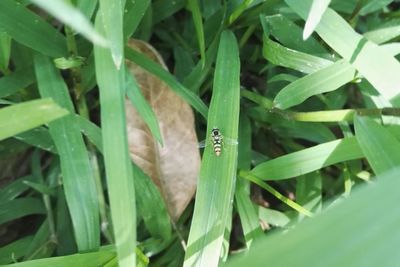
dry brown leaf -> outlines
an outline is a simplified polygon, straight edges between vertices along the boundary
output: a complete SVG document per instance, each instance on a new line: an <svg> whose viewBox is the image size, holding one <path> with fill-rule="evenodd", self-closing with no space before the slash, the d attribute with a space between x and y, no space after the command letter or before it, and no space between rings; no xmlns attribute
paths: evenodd
<svg viewBox="0 0 400 267"><path fill-rule="evenodd" d="M129 100L124 101L127 113L127 125L129 149L132 160L150 177L160 190L166 203L169 212L173 220L177 220L195 193L196 186L200 165L200 155L197 146L197 139L194 126L194 116L191 107L174 92L162 81L135 64L131 62L127 62L130 72L134 74L143 94L155 113L158 120L164 145L162 148L153 137L149 129ZM141 52L167 69L161 57L154 48L144 42L136 40L129 40L129 47Z"/></svg>

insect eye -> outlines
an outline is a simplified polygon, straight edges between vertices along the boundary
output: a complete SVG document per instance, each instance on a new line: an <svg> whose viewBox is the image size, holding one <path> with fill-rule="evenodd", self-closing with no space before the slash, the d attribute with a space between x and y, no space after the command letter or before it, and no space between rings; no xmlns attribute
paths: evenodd
<svg viewBox="0 0 400 267"><path fill-rule="evenodd" d="M212 132L214 136L217 136L218 135L218 131L216 130L215 130Z"/></svg>

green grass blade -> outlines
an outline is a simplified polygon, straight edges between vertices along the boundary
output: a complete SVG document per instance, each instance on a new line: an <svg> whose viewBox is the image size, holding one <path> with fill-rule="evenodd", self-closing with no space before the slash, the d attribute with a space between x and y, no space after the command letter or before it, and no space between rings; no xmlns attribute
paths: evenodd
<svg viewBox="0 0 400 267"><path fill-rule="evenodd" d="M198 44L199 46L202 63L202 64L204 68L205 60L206 60L205 55L205 41L204 34L202 17L200 8L198 0L188 0L188 4L192 14L194 24L196 31Z"/></svg>
<svg viewBox="0 0 400 267"><path fill-rule="evenodd" d="M323 258L323 267L350 266L354 267L379 266L396 266L398 262L398 245L400 241L400 234L395 228L400 222L400 215L398 211L398 204L400 200L400 195L398 194L400 169L394 171L380 176L376 185L362 188L348 199L339 203L321 214L303 222L288 232L284 233L275 233L255 244L250 252L233 259L227 266L231 267L254 266L264 266L267 261L273 266L319 267ZM365 223L373 220L375 227ZM331 252L334 247L336 252Z"/></svg>
<svg viewBox="0 0 400 267"><path fill-rule="evenodd" d="M95 44L101 46L107 46L107 42L105 38L95 31L94 27L86 17L77 9L70 4L62 0L54 0L50 1L44 0L29 0L38 6L45 10L56 18L70 27L77 32L81 34L89 40Z"/></svg>
<svg viewBox="0 0 400 267"><path fill-rule="evenodd" d="M139 87L134 76L127 70L125 75L126 79L126 93L129 99L140 115L143 120L149 128L154 138L162 145L163 143L159 126L157 119L154 112L149 104L148 104Z"/></svg>
<svg viewBox="0 0 400 267"><path fill-rule="evenodd" d="M0 27L18 42L25 45L46 55L54 57L61 57L66 55L67 53L65 38L62 34L45 21L43 18L29 10L24 6L16 1L12 0L2 0L0 3Z"/></svg>
<svg viewBox="0 0 400 267"><path fill-rule="evenodd" d="M250 173L251 172L240 171L239 174L242 177L256 184L270 193L278 199L295 210L299 212L299 213L309 217L312 217L313 215L310 211L306 209L297 203L286 197L280 193L272 187L266 183L264 182L258 177Z"/></svg>
<svg viewBox="0 0 400 267"><path fill-rule="evenodd" d="M326 43L342 56L346 60L352 64L379 92L383 96L394 103L399 101L396 96L400 95L398 89L400 82L400 64L395 58L382 48L371 42L354 31L350 25L332 9L328 8L321 19L316 31ZM294 0L284 0L290 7L304 19L311 4L311 0L298 1Z"/></svg>
<svg viewBox="0 0 400 267"><path fill-rule="evenodd" d="M149 6L151 1L147 0L135 1L130 0L126 2L124 18L123 26L124 28L124 40L126 40L132 36L132 35L136 30L143 17L145 16L146 10L147 10Z"/></svg>
<svg viewBox="0 0 400 267"><path fill-rule="evenodd" d="M54 143L47 128L43 127L38 127L29 131L18 134L13 137L17 139L31 145L50 152L57 155L57 151Z"/></svg>
<svg viewBox="0 0 400 267"><path fill-rule="evenodd" d="M4 72L3 73L7 72L8 67L10 58L11 48L11 39L9 35L5 32L1 30L0 31L0 71Z"/></svg>
<svg viewBox="0 0 400 267"><path fill-rule="evenodd" d="M278 43L273 41L264 35L263 50L263 56L274 65L282 66L296 70L307 74L312 73L325 68L333 64L331 61L318 57L308 54L284 47Z"/></svg>
<svg viewBox="0 0 400 267"><path fill-rule="evenodd" d="M313 0L310 11L309 11L306 22L304 27L303 38L305 40L311 36L311 35L317 26L320 21L322 16L328 7L331 1L332 0Z"/></svg>
<svg viewBox="0 0 400 267"><path fill-rule="evenodd" d="M13 136L17 134L31 129L41 125L63 117L69 113L66 109L62 108L55 103L52 99L48 98L47 99L33 100L13 105L0 109L0 140Z"/></svg>
<svg viewBox="0 0 400 267"><path fill-rule="evenodd" d="M380 44L384 43L397 37L400 35L400 25L398 26L394 26L382 28L370 31L365 33L364 36L365 37L371 41Z"/></svg>
<svg viewBox="0 0 400 267"><path fill-rule="evenodd" d="M71 114L60 120L50 123L50 133L56 145L60 158L64 189L74 229L75 238L80 251L93 250L98 249L100 242L99 215L96 187L87 151L81 134L78 128L74 122L74 115ZM71 111L73 113L73 105L69 95L68 89L61 76L55 68L51 60L43 55L35 55L35 70L38 82L39 90L43 97L52 97L57 103Z"/></svg>
<svg viewBox="0 0 400 267"><path fill-rule="evenodd" d="M229 215L236 175L237 157L237 146L225 144L223 148L220 157L216 156L211 145L207 146L204 152L202 162L196 199L194 214L189 236L188 247L186 252L184 266L217 266L221 252L225 229ZM208 119L207 133L211 133L211 128L218 127L225 138L238 139L238 134L240 84L239 80L240 64L237 43L233 33L229 32L222 33L218 51L214 82L213 92ZM209 135L206 141L211 142Z"/></svg>
<svg viewBox="0 0 400 267"><path fill-rule="evenodd" d="M27 249L32 241L33 237L34 236L26 236L2 247L0 249L0 264L6 264L14 262L15 260L25 256L26 252Z"/></svg>
<svg viewBox="0 0 400 267"><path fill-rule="evenodd" d="M110 202L111 214L118 258L119 267L135 266L136 228L136 218L135 195L130 157L128 153L124 100L125 92L125 73L124 64L119 70L113 62L113 58L110 50L95 46L95 63L96 75L100 92L102 135L108 190ZM103 32L103 25L101 13L98 13L95 25L97 30L101 33Z"/></svg>
<svg viewBox="0 0 400 267"><path fill-rule="evenodd" d="M102 250L98 252L76 254L65 256L54 257L23 262L7 265L1 267L41 267L45 266L58 267L63 267L80 266L91 267L104 266L116 257L115 252L109 249L107 250Z"/></svg>
<svg viewBox="0 0 400 267"><path fill-rule="evenodd" d="M104 30L105 35L109 43L111 50L112 58L115 65L120 70L123 60L123 49L124 45L123 30L123 13L125 2L124 0L115 0L111 1L107 0L99 0L100 4L100 8L99 11L102 17L102 22Z"/></svg>
<svg viewBox="0 0 400 267"><path fill-rule="evenodd" d="M295 152L267 161L256 166L251 172L252 174L265 180L280 180L294 177L314 171L330 165L345 161L362 158L363 154L355 138L354 137L350 137L329 142Z"/></svg>
<svg viewBox="0 0 400 267"><path fill-rule="evenodd" d="M19 90L22 89L35 82L35 78L34 73L31 68L26 68L28 69L23 69L17 70L9 75L0 78L0 97L6 97L15 93Z"/></svg>
<svg viewBox="0 0 400 267"><path fill-rule="evenodd" d="M85 0L77 0L76 3L77 8L89 19L92 17L97 6L98 2L98 0L93 0L89 1Z"/></svg>
<svg viewBox="0 0 400 267"><path fill-rule="evenodd" d="M127 48L125 51L127 59L134 62L138 65L156 76L162 80L173 90L204 117L206 118L208 110L207 107L201 99L196 95L190 91L177 81L174 76L173 76L159 65L148 58L144 55L134 50Z"/></svg>
<svg viewBox="0 0 400 267"><path fill-rule="evenodd" d="M274 106L283 110L301 103L311 96L335 90L354 79L356 73L354 69L350 64L343 60L341 60L325 68L313 73L296 80L285 87L278 93L274 100Z"/></svg>
<svg viewBox="0 0 400 267"><path fill-rule="evenodd" d="M370 118L366 117L356 116L354 121L355 125L355 130L357 139L360 146L372 168L377 175L381 174L393 168L400 166L400 156L398 152L400 148L400 143L388 130Z"/></svg>
<svg viewBox="0 0 400 267"><path fill-rule="evenodd" d="M153 2L153 24L156 24L175 13L186 6L187 2L187 0L166 1L162 0L158 0Z"/></svg>
<svg viewBox="0 0 400 267"><path fill-rule="evenodd" d="M26 176L16 180L11 183L8 184L1 189L0 190L0 203L14 199L20 195L24 192L30 188L25 184L25 181L30 181L34 180L34 176Z"/></svg>
<svg viewBox="0 0 400 267"><path fill-rule="evenodd" d="M45 208L42 201L36 198L28 197L23 198L19 198L12 200L0 203L0 224L2 224L28 215L37 214L45 214L46 212Z"/></svg>

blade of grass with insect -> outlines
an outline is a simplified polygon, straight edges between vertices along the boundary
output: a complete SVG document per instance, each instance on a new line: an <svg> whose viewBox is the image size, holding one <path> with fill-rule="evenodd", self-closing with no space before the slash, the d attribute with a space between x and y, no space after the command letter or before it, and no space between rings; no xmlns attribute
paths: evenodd
<svg viewBox="0 0 400 267"><path fill-rule="evenodd" d="M309 11L304 28L303 37L304 40L308 39L311 35L317 26L320 21L322 16L328 7L331 1L332 0L313 0L310 11Z"/></svg>
<svg viewBox="0 0 400 267"><path fill-rule="evenodd" d="M81 34L93 43L100 46L107 46L108 44L106 39L98 33L95 30L93 26L89 20L80 11L70 4L62 0L54 0L50 1L44 0L29 0L38 6L45 10L56 18L70 27L77 32Z"/></svg>
<svg viewBox="0 0 400 267"><path fill-rule="evenodd" d="M400 95L398 89L400 82L400 64L395 58L382 48L369 41L364 37L355 32L353 28L336 12L328 8L322 17L320 22L316 29L321 38L364 76L379 92L383 96L394 104L399 104L400 100ZM311 4L311 0L298 1L292 0L285 0L286 4L304 19L306 16Z"/></svg>
<svg viewBox="0 0 400 267"><path fill-rule="evenodd" d="M112 51L96 46L95 47L95 63L96 75L100 92L102 135L106 173L113 229L118 259L119 267L135 266L136 258L135 254L136 240L136 219L135 192L132 171L128 149L124 100L125 98L125 71L124 64L118 69L113 62ZM96 29L102 34L104 25L102 19L102 12L98 12L95 24ZM120 27L122 30L122 20Z"/></svg>
<svg viewBox="0 0 400 267"><path fill-rule="evenodd" d="M17 134L31 129L41 125L55 120L65 116L69 113L66 109L62 108L49 98L44 99L33 100L13 105L0 109L0 140L13 136Z"/></svg>
<svg viewBox="0 0 400 267"><path fill-rule="evenodd" d="M221 156L217 156L214 152L212 145L207 146L204 152L201 166L193 218L189 236L184 266L217 266L221 252L225 228L229 222L227 222L232 201L236 176L237 158L237 146L225 144L222 148ZM236 40L232 32L224 31L221 36L214 79L213 93L208 119L207 134L215 127L219 128L223 137L237 140L238 135L240 85L239 77L240 67L238 48ZM211 139L208 135L207 142L211 143Z"/></svg>
<svg viewBox="0 0 400 267"><path fill-rule="evenodd" d="M96 187L86 147L82 136L77 126L74 122L74 107L66 85L60 74L52 62L48 57L37 54L34 59L35 65L35 70L40 93L44 97L51 97L59 104L73 113L60 120L52 122L49 126L51 135L56 145L60 158L64 189L74 228L74 232L79 251L93 250L98 249L100 242L99 215Z"/></svg>
<svg viewBox="0 0 400 267"><path fill-rule="evenodd" d="M400 166L400 157L398 152L400 151L400 143L387 129L370 118L360 116L356 116L354 119L356 136L359 144L372 168L377 175L381 174L392 169Z"/></svg>
<svg viewBox="0 0 400 267"><path fill-rule="evenodd" d="M357 267L376 266L396 266L399 259L397 245L400 241L400 235L395 226L400 223L400 214L398 210L398 204L400 200L400 195L398 194L400 169L379 176L374 186L365 186L353 194L347 199L338 203L329 209L311 219L304 221L284 234L277 232L265 238L258 243L253 244L252 251L232 259L226 266L232 267L253 266L265 266L266 261L274 266L320 267L322 258L324 267L347 266ZM373 226L365 222L374 221ZM332 247L336 248L336 252L332 254ZM287 255L290 250L290 256Z"/></svg>
<svg viewBox="0 0 400 267"><path fill-rule="evenodd" d="M56 57L61 57L66 55L67 53L65 38L62 34L45 21L43 18L26 8L25 6L18 2L13 0L2 0L0 3L0 27L18 42L25 45L46 55Z"/></svg>
<svg viewBox="0 0 400 267"><path fill-rule="evenodd" d="M208 111L207 107L201 99L196 95L190 91L177 81L174 76L169 73L158 64L148 58L144 55L128 47L125 50L126 58L153 74L163 81L189 104L196 110L205 118L207 117L207 113Z"/></svg>

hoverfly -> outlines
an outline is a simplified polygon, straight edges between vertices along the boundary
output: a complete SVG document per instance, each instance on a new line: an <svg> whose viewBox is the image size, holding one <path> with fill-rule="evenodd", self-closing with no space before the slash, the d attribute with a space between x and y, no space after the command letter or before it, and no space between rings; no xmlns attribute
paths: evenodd
<svg viewBox="0 0 400 267"><path fill-rule="evenodd" d="M239 143L235 140L230 138L223 137L219 128L215 127L211 130L210 139L211 143L213 147L214 152L216 156L220 156L222 151L222 147L224 147L226 143L227 144L233 145L237 145ZM203 142L201 142L199 146L201 147L205 147L206 145L204 140Z"/></svg>

